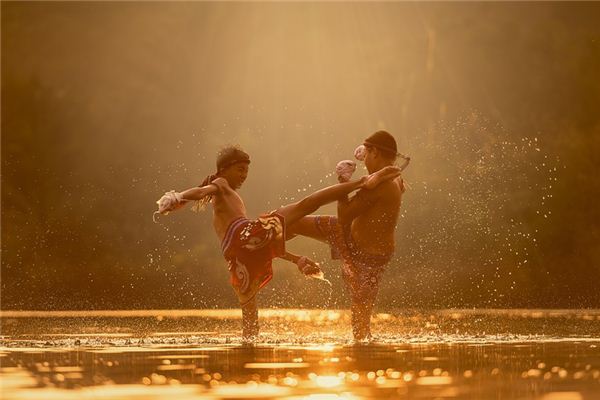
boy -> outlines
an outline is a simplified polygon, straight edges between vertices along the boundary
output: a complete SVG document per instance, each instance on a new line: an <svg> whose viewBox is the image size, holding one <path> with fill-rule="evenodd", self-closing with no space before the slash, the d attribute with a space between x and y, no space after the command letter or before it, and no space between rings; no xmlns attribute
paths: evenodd
<svg viewBox="0 0 600 400"><path fill-rule="evenodd" d="M330 244L332 251L332 258L337 259L341 258L343 262L342 269L343 278L351 296L352 329L355 340L361 341L371 339L370 319L375 302L381 277L394 252L395 243L394 234L404 189L403 180L399 177L393 180L387 180L371 190L361 190L349 200L346 194L338 202L338 216L306 216L289 228L289 238L298 234L316 239ZM392 135L385 131L378 131L365 140L362 147L357 148L356 157L364 161L370 175L394 165L398 156L396 142ZM405 162L399 169L403 170L411 159L405 157ZM345 180L340 177L340 182Z"/></svg>
<svg viewBox="0 0 600 400"><path fill-rule="evenodd" d="M318 208L358 189L373 189L380 183L397 177L400 173L397 167L390 167L355 181L341 183L318 191L295 203L283 207L271 213L252 220L247 219L243 201L236 191L241 187L247 176L250 162L249 156L238 147L230 146L222 150L217 156L217 173L206 178L200 187L191 188L180 193L172 191L167 193L158 201L159 211L164 214L180 208L190 201L198 201L199 209L212 200L213 206L213 225L216 233L222 243L222 251L228 263L231 276L231 283L239 299L242 310L243 340L252 340L258 333L258 312L256 304L256 293L272 279L272 258L279 257L301 264L305 259L285 252L286 226L317 210ZM314 263L306 270L315 272Z"/></svg>

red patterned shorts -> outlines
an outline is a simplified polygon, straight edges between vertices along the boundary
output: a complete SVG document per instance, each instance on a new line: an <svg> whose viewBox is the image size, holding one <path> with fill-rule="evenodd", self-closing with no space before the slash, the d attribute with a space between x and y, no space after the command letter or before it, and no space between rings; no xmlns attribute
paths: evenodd
<svg viewBox="0 0 600 400"><path fill-rule="evenodd" d="M254 298L260 289L266 285L272 278L272 259L285 254L285 226L283 216L274 213L262 216L255 220L240 218L233 221L229 226L222 242L222 252L229 265L230 277L230 282L234 289L242 306Z"/></svg>

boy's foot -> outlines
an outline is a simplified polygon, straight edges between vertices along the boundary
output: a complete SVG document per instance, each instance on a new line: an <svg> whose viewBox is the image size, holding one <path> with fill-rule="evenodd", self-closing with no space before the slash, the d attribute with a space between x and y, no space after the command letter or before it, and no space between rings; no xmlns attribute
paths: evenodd
<svg viewBox="0 0 600 400"><path fill-rule="evenodd" d="M366 346L370 345L374 343L374 339L371 335L367 335L369 336L358 338L354 337L351 341L350 344L354 346Z"/></svg>
<svg viewBox="0 0 600 400"><path fill-rule="evenodd" d="M320 268L319 264L308 258L304 256L303 256L298 260L297 265L301 273L307 276L315 275L321 272L322 272Z"/></svg>
<svg viewBox="0 0 600 400"><path fill-rule="evenodd" d="M246 346L254 346L258 340L258 335L245 335L247 336L242 336L241 341L242 344Z"/></svg>
<svg viewBox="0 0 600 400"><path fill-rule="evenodd" d="M367 176L362 185L362 188L367 189L373 189L381 183L388 180L394 179L401 175L401 169L396 166L386 166L380 170Z"/></svg>

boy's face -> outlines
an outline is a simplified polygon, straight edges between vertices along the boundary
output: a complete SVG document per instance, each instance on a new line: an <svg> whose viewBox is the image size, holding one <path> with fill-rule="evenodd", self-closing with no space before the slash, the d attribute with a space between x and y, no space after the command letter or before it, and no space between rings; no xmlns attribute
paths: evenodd
<svg viewBox="0 0 600 400"><path fill-rule="evenodd" d="M244 162L240 162L232 165L223 170L220 175L227 180L231 188L235 189L239 189L247 178L249 168L249 164Z"/></svg>
<svg viewBox="0 0 600 400"><path fill-rule="evenodd" d="M376 169L381 168L382 165L393 164L395 160L391 159L387 156L381 151L375 147L371 146L365 146L366 148L364 163L370 174L376 171Z"/></svg>
<svg viewBox="0 0 600 400"><path fill-rule="evenodd" d="M365 146L366 149L364 163L367 168L367 170L371 173L374 167L375 160L377 156L377 151L374 147L370 146Z"/></svg>

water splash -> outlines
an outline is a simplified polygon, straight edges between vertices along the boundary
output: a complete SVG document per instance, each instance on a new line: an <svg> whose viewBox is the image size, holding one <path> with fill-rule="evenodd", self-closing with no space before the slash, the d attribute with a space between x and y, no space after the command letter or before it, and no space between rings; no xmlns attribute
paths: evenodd
<svg viewBox="0 0 600 400"><path fill-rule="evenodd" d="M324 277L324 273L323 271L319 271L319 272L313 274L307 275L308 277L325 282L331 287L332 287L332 285L330 281Z"/></svg>
<svg viewBox="0 0 600 400"><path fill-rule="evenodd" d="M438 298L434 303L443 306L473 302L495 304L514 296L514 289L529 281L536 259L536 250L540 234L553 214L550 207L560 162L558 158L547 153L540 139L535 136L518 137L498 123L492 122L476 111L452 122L443 120L418 137L409 139L406 146L413 156L413 166L407 171L413 187L406 193L396 239L403 247L395 261L403 267L406 284L402 291L407 298Z"/></svg>

